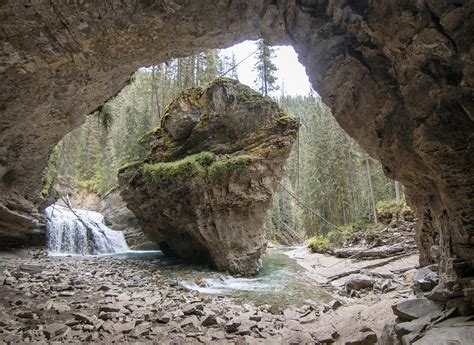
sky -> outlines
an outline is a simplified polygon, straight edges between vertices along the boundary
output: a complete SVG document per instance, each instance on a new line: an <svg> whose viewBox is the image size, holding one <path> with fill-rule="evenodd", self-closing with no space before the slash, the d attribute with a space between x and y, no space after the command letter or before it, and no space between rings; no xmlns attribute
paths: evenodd
<svg viewBox="0 0 474 345"><path fill-rule="evenodd" d="M275 92L274 96L279 96L281 93L282 83L284 83L285 94L294 96L299 95L307 95L310 91L311 87L304 68L299 62L295 50L290 46L274 46L276 53L275 59L273 60L278 69L276 73L277 78L277 84L280 85L280 90ZM237 66L237 70L239 81L252 87L256 87L254 81L256 77L253 67L256 61L255 54L250 57ZM246 41L226 49L221 50L221 53L230 56L234 53L237 64L256 50L256 41Z"/></svg>

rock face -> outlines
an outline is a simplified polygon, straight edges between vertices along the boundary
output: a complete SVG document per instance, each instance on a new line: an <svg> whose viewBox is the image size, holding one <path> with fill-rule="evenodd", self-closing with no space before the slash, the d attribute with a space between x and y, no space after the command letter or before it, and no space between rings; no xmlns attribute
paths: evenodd
<svg viewBox="0 0 474 345"><path fill-rule="evenodd" d="M207 48L222 47L246 39L264 37L274 43L293 44L315 88L330 107L341 126L384 166L385 174L402 182L418 218L417 240L424 266L434 259L429 255L431 247L438 246L441 288L472 296L472 261L474 257L474 127L472 93L474 74L472 47L474 3L467 0L445 1L428 0L420 1L285 0L197 1L162 0L148 1L143 0L58 2L40 0L35 2L9 1L0 4L0 33L2 40L0 51L0 233L2 245L30 242L45 233L39 229L43 221L36 209L40 205L41 171L46 165L48 154L61 137L84 121L85 115L100 107L123 87L137 67L163 62L171 57L190 54Z"/></svg>
<svg viewBox="0 0 474 345"><path fill-rule="evenodd" d="M107 226L113 230L122 231L126 240L127 244L131 249L138 250L151 250L158 249L158 245L149 240L147 236L142 231L138 224L138 221L134 214L128 209L126 204L121 197L118 190L114 190L103 198L95 209L99 212L104 215L104 219Z"/></svg>
<svg viewBox="0 0 474 345"><path fill-rule="evenodd" d="M266 245L264 226L266 213L271 204L272 196L281 178L283 165L289 154L298 129L297 121L284 114L276 103L234 80L221 78L204 87L186 90L168 105L163 116L161 126L144 137L141 142L149 151L144 160L127 165L120 170L119 179L124 200L137 217L143 230L158 244L165 253L174 254L191 261L213 262L217 268L235 273L252 274L258 271Z"/></svg>

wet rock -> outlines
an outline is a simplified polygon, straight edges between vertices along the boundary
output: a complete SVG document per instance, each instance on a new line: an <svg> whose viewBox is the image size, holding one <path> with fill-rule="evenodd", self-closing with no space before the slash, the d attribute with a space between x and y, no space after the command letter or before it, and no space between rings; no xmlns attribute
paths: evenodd
<svg viewBox="0 0 474 345"><path fill-rule="evenodd" d="M441 312L442 308L439 304L433 301L426 299L412 299L393 305L392 309L395 315L403 319L408 320L413 320L434 312Z"/></svg>
<svg viewBox="0 0 474 345"><path fill-rule="evenodd" d="M298 125L296 120L285 115L275 103L236 81L220 78L203 88L185 90L167 106L160 128L148 134L143 144L149 151L145 161L130 164L121 169L119 175L122 196L137 217L143 229L160 247L166 255L175 255L194 262L212 262L218 268L233 273L254 274L259 270L267 242L264 233L264 224L267 210L271 205L271 200L281 178L282 170L296 136ZM183 129L176 125L184 120Z"/></svg>

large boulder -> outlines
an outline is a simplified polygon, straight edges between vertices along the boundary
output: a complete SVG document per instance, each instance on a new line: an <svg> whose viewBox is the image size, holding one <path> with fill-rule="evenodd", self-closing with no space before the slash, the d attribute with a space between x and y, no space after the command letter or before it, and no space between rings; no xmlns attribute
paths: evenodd
<svg viewBox="0 0 474 345"><path fill-rule="evenodd" d="M266 213L271 204L272 196L281 178L283 165L289 154L297 133L298 125L296 120L284 114L276 103L234 80L219 78L207 86L185 90L166 107L160 126L141 139L147 153L143 160L129 164L120 169L119 178L121 193L129 208L134 212L147 235L157 243L166 254L172 254L193 262L211 262L218 268L232 273L249 274L257 273L261 265L261 258L267 246L263 227Z"/></svg>

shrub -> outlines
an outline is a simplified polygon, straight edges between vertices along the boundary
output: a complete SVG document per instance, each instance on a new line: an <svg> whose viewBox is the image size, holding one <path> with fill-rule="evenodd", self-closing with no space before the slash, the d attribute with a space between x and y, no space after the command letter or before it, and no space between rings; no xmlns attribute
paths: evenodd
<svg viewBox="0 0 474 345"><path fill-rule="evenodd" d="M314 253L322 253L326 252L329 248L331 243L329 239L325 236L321 235L317 235L308 239L306 242L307 247Z"/></svg>

